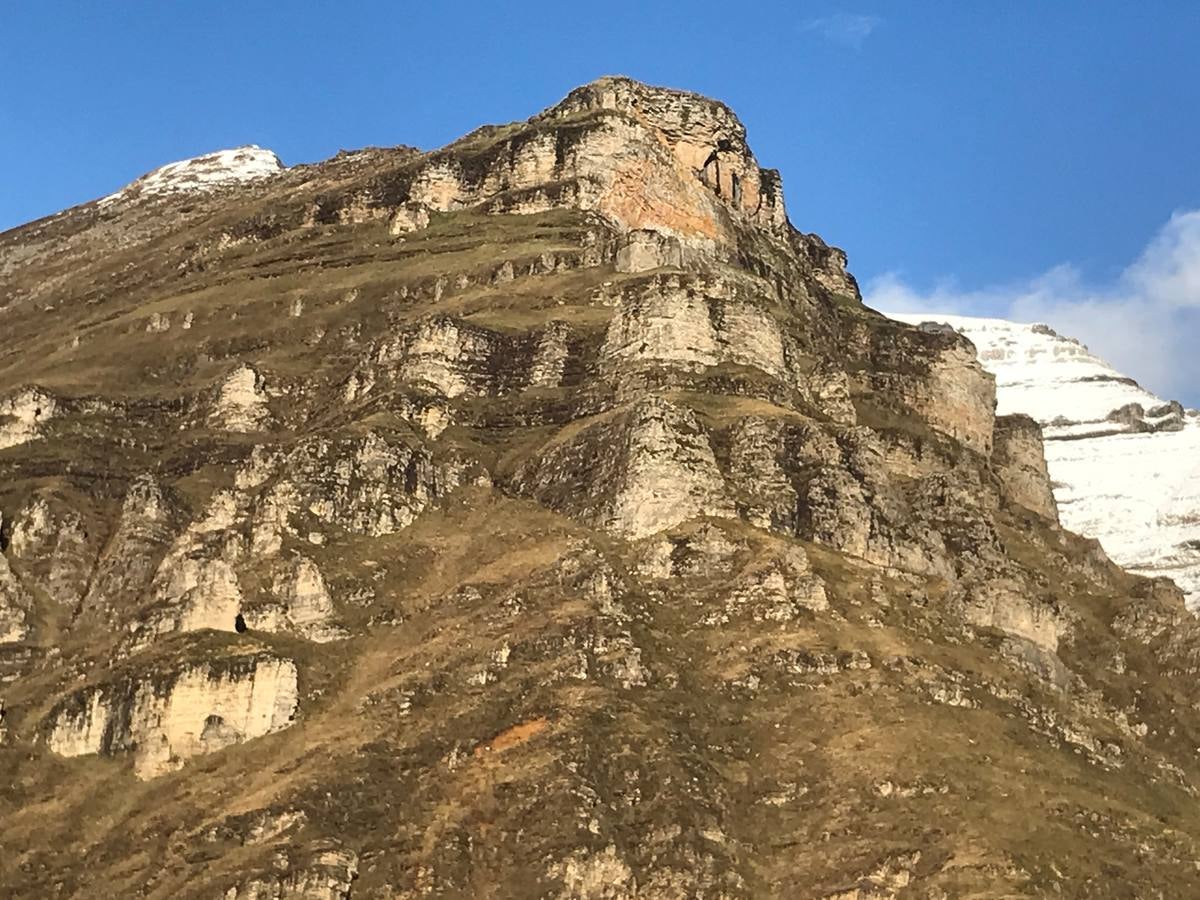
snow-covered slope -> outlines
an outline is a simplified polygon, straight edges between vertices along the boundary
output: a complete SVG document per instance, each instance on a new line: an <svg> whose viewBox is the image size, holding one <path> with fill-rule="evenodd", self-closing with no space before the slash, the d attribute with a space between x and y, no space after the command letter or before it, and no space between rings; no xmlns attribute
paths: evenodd
<svg viewBox="0 0 1200 900"><path fill-rule="evenodd" d="M981 362L997 379L998 413L1026 413L1043 424L1048 465L1064 527L1098 539L1115 562L1140 573L1172 577L1188 594L1189 607L1200 608L1200 413L1161 399L1110 367L1076 340L1059 335L1045 325L1018 324L1004 320L928 314L900 314L892 317L915 324L934 323L950 326L975 342Z"/></svg>
<svg viewBox="0 0 1200 900"><path fill-rule="evenodd" d="M206 192L230 185L253 181L273 176L285 168L273 152L253 145L223 150L193 158L167 164L139 178L119 191L100 200L104 205L115 201L188 192Z"/></svg>

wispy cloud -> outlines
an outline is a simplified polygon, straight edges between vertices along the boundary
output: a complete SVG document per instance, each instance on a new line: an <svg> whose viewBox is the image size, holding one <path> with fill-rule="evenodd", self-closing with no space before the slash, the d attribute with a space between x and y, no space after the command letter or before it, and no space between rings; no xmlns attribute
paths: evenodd
<svg viewBox="0 0 1200 900"><path fill-rule="evenodd" d="M1022 282L971 290L951 281L921 291L896 274L887 274L869 281L864 292L865 303L884 312L917 312L993 316L1028 322L1045 322L1062 333L1077 338L1123 373L1132 376L1160 395L1183 400L1188 405L1200 404L1200 210L1175 213L1134 261L1109 283L1088 283L1074 266L1064 264Z"/></svg>
<svg viewBox="0 0 1200 900"><path fill-rule="evenodd" d="M878 16L841 12L837 12L830 15L809 20L802 25L803 30L817 33L827 40L840 46L856 50L860 50L864 42L884 21Z"/></svg>

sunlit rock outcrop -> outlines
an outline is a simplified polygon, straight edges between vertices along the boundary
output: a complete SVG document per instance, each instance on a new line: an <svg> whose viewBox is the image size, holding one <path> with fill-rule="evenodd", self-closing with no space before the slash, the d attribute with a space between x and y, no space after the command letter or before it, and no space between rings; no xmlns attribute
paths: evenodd
<svg viewBox="0 0 1200 900"><path fill-rule="evenodd" d="M39 437L45 424L55 416L57 409L57 403L51 395L37 388L26 388L0 398L0 450L34 440Z"/></svg>
<svg viewBox="0 0 1200 900"><path fill-rule="evenodd" d="M1027 416L1016 414L997 417L994 438L993 462L1008 497L1050 520L1057 521L1058 512L1047 467L1042 431L1036 422Z"/></svg>
<svg viewBox="0 0 1200 900"><path fill-rule="evenodd" d="M174 770L195 755L212 752L286 728L293 722L297 707L297 671L293 661L257 654L186 667L159 676L132 674L118 681L82 689L59 704L48 716L45 741L52 751L63 756L132 754L135 773L141 778L150 778Z"/></svg>
<svg viewBox="0 0 1200 900"><path fill-rule="evenodd" d="M218 427L222 427L230 431L249 432L261 430L270 417L262 375L249 365L242 365L229 375L221 384L210 419Z"/></svg>
<svg viewBox="0 0 1200 900"><path fill-rule="evenodd" d="M223 896L224 900L347 900L351 895L352 885L358 873L358 856L350 850L325 849L309 853L303 862L294 865L289 858L277 860L276 871L254 876L228 889Z"/></svg>
<svg viewBox="0 0 1200 900"><path fill-rule="evenodd" d="M10 568L6 558L0 554L0 644L21 642L28 636L28 609L30 602Z"/></svg>

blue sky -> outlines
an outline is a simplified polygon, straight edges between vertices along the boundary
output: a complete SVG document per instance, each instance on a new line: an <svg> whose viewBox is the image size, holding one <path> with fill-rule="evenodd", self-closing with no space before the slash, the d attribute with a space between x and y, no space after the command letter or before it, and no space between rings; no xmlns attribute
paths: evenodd
<svg viewBox="0 0 1200 900"><path fill-rule="evenodd" d="M1155 389L1200 406L1200 243L1200 225L1186 215L1200 204L1200 5L1166 0L1144 4L1105 0L812 3L456 3L125 0L120 3L44 1L5 4L0 13L0 229L103 195L161 163L244 142L271 147L288 163L311 161L366 144L436 147L480 124L525 118L600 74L619 73L721 97L742 116L761 163L782 169L792 222L845 248L869 300L908 307L1050 319Z"/></svg>

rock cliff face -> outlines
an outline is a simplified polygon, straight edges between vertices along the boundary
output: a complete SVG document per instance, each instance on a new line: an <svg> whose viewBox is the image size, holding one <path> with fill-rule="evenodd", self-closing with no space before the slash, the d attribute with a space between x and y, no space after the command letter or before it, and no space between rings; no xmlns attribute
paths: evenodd
<svg viewBox="0 0 1200 900"><path fill-rule="evenodd" d="M997 416L994 430L995 442L993 461L996 471L1008 494L1020 504L1052 521L1058 521L1058 510L1047 465L1042 431L1037 422L1024 414Z"/></svg>
<svg viewBox="0 0 1200 900"><path fill-rule="evenodd" d="M1061 528L1036 422L996 412L996 383L955 330L907 326L864 309L843 253L790 225L778 173L759 167L731 110L703 97L608 77L525 122L483 128L440 150L369 149L286 169L264 151L231 151L162 169L120 193L0 235L0 606L0 882L7 896L350 897L732 897L1189 896L1197 887L1200 716L1187 689L1200 667L1200 633L1173 586L1119 570L1096 544Z"/></svg>
<svg viewBox="0 0 1200 900"><path fill-rule="evenodd" d="M181 766L187 758L268 734L288 726L294 717L297 697L297 675L294 662L268 657L231 657L214 666L193 666L160 679L152 675L142 675L79 691L66 698L47 716L46 744L52 751L66 757L133 751L133 770L140 778L151 778Z"/></svg>
<svg viewBox="0 0 1200 900"><path fill-rule="evenodd" d="M1200 606L1200 413L1157 397L1094 356L1076 340L1059 335L1045 325L1025 325L999 320L937 315L898 316L913 322L945 323L977 344L980 361L997 377L999 410L1032 416L1044 429L1046 461L1064 526L1098 540L1117 563L1139 573L1172 578L1186 592L1189 608ZM1025 451L1030 458L1039 454L1030 446Z"/></svg>

